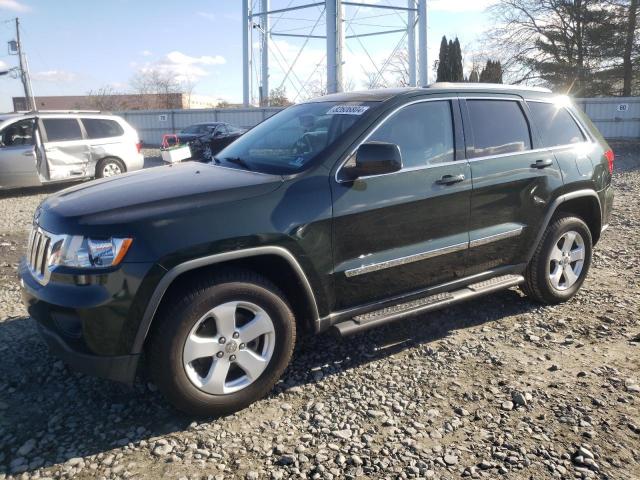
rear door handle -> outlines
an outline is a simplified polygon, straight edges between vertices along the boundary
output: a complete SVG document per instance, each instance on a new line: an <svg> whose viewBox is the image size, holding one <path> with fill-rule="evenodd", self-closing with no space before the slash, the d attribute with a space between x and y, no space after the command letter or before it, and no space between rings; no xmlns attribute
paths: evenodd
<svg viewBox="0 0 640 480"><path fill-rule="evenodd" d="M31 157L35 155L33 151L25 151L24 153L23 151L23 156L26 156Z"/></svg>
<svg viewBox="0 0 640 480"><path fill-rule="evenodd" d="M552 159L540 159L542 160L537 160L535 163L531 164L531 168L535 168L540 169L548 167L553 165L553 163Z"/></svg>
<svg viewBox="0 0 640 480"><path fill-rule="evenodd" d="M450 185L464 181L466 175L462 174L458 174L460 175L445 175L438 179L435 183L439 185Z"/></svg>

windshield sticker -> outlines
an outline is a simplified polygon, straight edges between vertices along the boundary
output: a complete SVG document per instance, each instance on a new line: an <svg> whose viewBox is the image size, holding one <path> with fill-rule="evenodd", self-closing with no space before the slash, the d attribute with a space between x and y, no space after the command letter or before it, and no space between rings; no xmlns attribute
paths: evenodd
<svg viewBox="0 0 640 480"><path fill-rule="evenodd" d="M369 109L369 106L346 105L336 105L329 110L326 114L347 115L361 115Z"/></svg>

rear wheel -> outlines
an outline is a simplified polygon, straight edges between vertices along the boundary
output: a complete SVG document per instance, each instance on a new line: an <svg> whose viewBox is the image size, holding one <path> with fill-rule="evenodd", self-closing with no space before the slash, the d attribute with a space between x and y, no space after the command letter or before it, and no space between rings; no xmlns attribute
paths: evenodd
<svg viewBox="0 0 640 480"><path fill-rule="evenodd" d="M572 216L563 216L554 220L547 228L526 271L524 289L527 295L542 303L553 304L563 302L575 295L582 285L585 279L590 266L592 253L592 238L589 228L580 218Z"/></svg>
<svg viewBox="0 0 640 480"><path fill-rule="evenodd" d="M192 286L160 313L158 326L153 333L147 350L151 375L158 386L175 407L190 414L203 415L224 415L241 409L268 393L289 363L295 341L295 319L283 295L272 283L254 273L236 271Z"/></svg>
<svg viewBox="0 0 640 480"><path fill-rule="evenodd" d="M124 173L126 172L126 168L123 162L116 158L104 158L99 161L96 167L96 178L106 178Z"/></svg>

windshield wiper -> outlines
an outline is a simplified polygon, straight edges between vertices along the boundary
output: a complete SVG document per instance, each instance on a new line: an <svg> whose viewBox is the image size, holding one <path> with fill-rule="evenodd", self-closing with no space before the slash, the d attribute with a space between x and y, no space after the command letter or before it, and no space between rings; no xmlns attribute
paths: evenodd
<svg viewBox="0 0 640 480"><path fill-rule="evenodd" d="M251 168L246 161L239 157L223 157L223 160L236 164L246 169L247 170L251 170Z"/></svg>

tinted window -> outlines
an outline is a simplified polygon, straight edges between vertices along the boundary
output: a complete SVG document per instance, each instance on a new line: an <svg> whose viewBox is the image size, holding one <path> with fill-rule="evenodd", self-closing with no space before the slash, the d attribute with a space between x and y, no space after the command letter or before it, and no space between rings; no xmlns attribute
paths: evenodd
<svg viewBox="0 0 640 480"><path fill-rule="evenodd" d="M374 106L375 102L358 103L312 102L291 106L272 116L241 136L218 154L217 160L232 165L238 165L239 160L249 169L267 173L286 174L301 171L317 158L321 158L323 152L335 142L357 122L362 118L366 118Z"/></svg>
<svg viewBox="0 0 640 480"><path fill-rule="evenodd" d="M223 135L227 135L227 128L224 124L220 124L215 131L215 134L218 135L222 136Z"/></svg>
<svg viewBox="0 0 640 480"><path fill-rule="evenodd" d="M6 147L22 145L34 145L34 119L28 119L16 122L6 127L0 134L0 147Z"/></svg>
<svg viewBox="0 0 640 480"><path fill-rule="evenodd" d="M499 100L468 100L467 102L473 133L474 151L470 153L472 157L490 156L522 151L531 149L531 141L529 127L519 102Z"/></svg>
<svg viewBox="0 0 640 480"><path fill-rule="evenodd" d="M82 119L88 138L93 139L107 138L120 136L124 134L124 132L122 128L116 121L104 119Z"/></svg>
<svg viewBox="0 0 640 480"><path fill-rule="evenodd" d="M454 160L454 147L453 124L450 101L431 101L414 104L402 109L382 124L367 141L375 141L393 143L398 145L400 149L404 167L417 167Z"/></svg>
<svg viewBox="0 0 640 480"><path fill-rule="evenodd" d="M75 140L83 139L79 123L76 119L66 118L59 118L53 119L43 119L43 122L47 137L49 142Z"/></svg>
<svg viewBox="0 0 640 480"><path fill-rule="evenodd" d="M550 147L582 142L586 140L575 121L566 109L562 107L558 107L551 103L529 102L528 105L532 115L533 121L540 132L544 147Z"/></svg>

